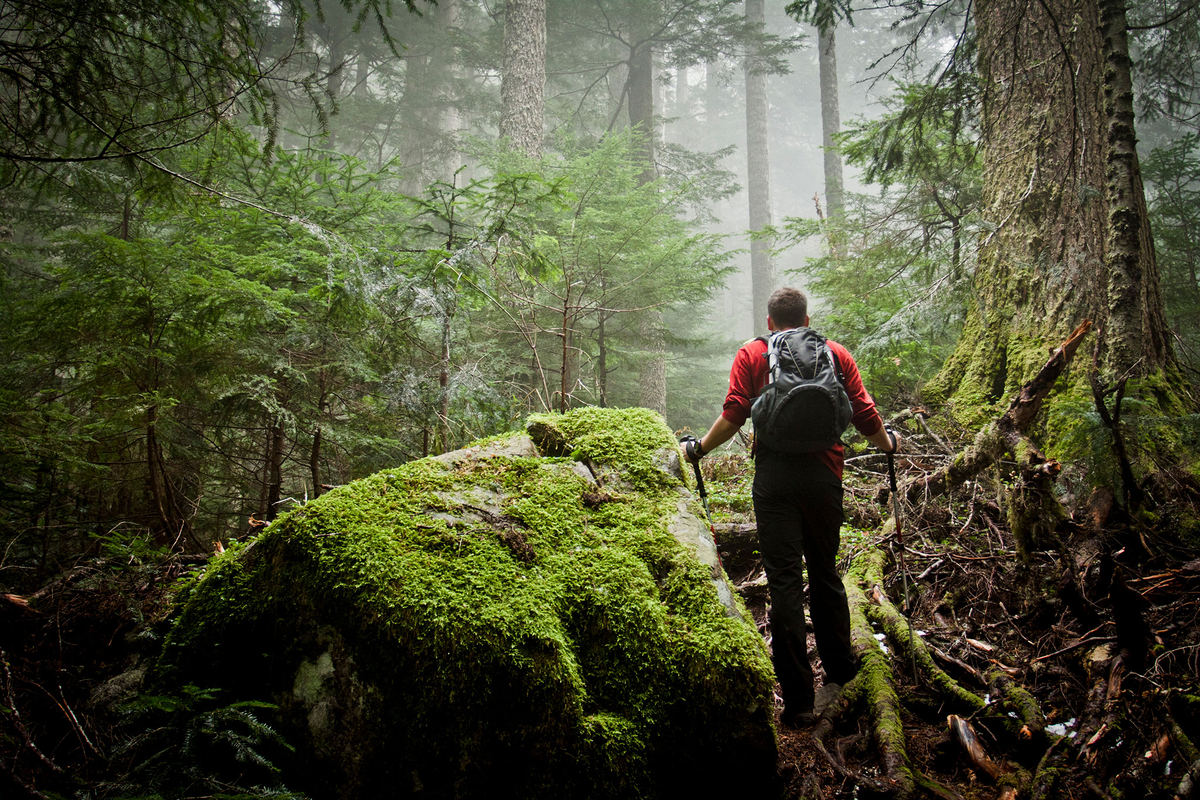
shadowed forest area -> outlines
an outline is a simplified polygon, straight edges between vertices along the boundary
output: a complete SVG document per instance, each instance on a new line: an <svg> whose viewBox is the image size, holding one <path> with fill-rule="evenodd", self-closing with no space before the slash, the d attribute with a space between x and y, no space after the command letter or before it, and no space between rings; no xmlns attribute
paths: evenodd
<svg viewBox="0 0 1200 800"><path fill-rule="evenodd" d="M439 559L463 525L497 530L498 553L525 570L567 534L515 496L536 457L581 483L577 535L675 526L697 487L653 436L704 432L721 411L734 352L766 329L766 298L781 285L807 292L815 329L850 349L883 417L905 436L890 482L888 457L848 437L841 558L862 669L803 731L774 721L777 772L746 775L755 796L817 797L1198 798L1200 790L1200 7L1192 0L900 0L860 4L847 0L88 0L0 0L0 796L40 798L369 796L292 780L306 759L278 697L239 695L218 677L168 687L158 666L189 601L234 620L203 588L257 560L282 524L340 503L355 482L401 467L426 478L427 463L490 476L481 499L437 496L412 529ZM749 429L702 463L723 570L770 647L769 596L756 544ZM672 749L649 737L658 707L640 717L588 710L574 746L606 753L589 797L664 796ZM618 459L583 433L504 455L506 467L464 467L449 454L580 411L650 409L655 431L624 432L658 460L622 443ZM620 539L645 585L700 603L665 576L684 561ZM479 796L465 777L419 778L395 777L395 796ZM558 653L575 634L557 631L512 647ZM590 635L606 627L576 607L605 602L563 600ZM609 674L564 667L567 683ZM296 678L295 707L316 696ZM706 672L692 662L679 670L704 685ZM487 769L464 755L454 769Z"/></svg>

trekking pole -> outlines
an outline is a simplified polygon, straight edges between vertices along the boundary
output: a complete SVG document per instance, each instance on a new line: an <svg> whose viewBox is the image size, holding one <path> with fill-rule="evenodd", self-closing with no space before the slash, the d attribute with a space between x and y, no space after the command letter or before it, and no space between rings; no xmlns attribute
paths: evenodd
<svg viewBox="0 0 1200 800"><path fill-rule="evenodd" d="M909 586L902 530L902 523L895 464L896 440L893 429L889 426L885 426L892 448L887 454L889 477L895 530L899 549L899 559L904 596L904 607L902 611L907 622L910 634L910 650L914 683L917 682L916 658L915 653L915 632L913 628L911 616Z"/></svg>
<svg viewBox="0 0 1200 800"><path fill-rule="evenodd" d="M710 531L715 536L715 531L709 509L707 495L699 464L693 461L692 463L696 479L698 492L707 518L710 526Z"/></svg>
<svg viewBox="0 0 1200 800"><path fill-rule="evenodd" d="M697 486L697 490L709 524L710 530L715 542L715 529L709 508L706 490L698 461L693 461L689 458L686 459L692 463ZM682 438L680 443L684 445L685 453L687 449L688 444L694 442L698 444L698 440L693 436L689 435Z"/></svg>

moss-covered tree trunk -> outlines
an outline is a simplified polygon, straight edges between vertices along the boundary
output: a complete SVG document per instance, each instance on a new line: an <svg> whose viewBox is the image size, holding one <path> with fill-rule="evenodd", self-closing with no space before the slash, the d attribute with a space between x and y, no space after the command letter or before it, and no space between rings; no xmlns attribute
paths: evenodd
<svg viewBox="0 0 1200 800"><path fill-rule="evenodd" d="M1045 363L1046 353L1086 318L1095 322L1098 365L1105 380L1127 375L1144 378L1165 370L1173 383L1178 370L1165 338L1165 325L1134 142L1129 100L1129 59L1123 50L1124 9L1107 9L1102 21L1100 0L1070 0L1050 5L1024 0L986 0L978 4L979 67L983 90L984 215L989 224L980 246L974 298L958 348L929 389L931 399L950 400L963 416L976 416L985 406L1010 396ZM1087 370L1079 368L1068 379L1084 391Z"/></svg>

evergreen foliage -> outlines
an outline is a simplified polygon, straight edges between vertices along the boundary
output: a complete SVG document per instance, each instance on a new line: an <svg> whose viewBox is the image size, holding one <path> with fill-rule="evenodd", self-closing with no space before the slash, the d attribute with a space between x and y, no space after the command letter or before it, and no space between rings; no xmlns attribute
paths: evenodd
<svg viewBox="0 0 1200 800"><path fill-rule="evenodd" d="M880 196L855 195L844 219L820 223L790 218L786 229L793 241L819 235L827 244L826 253L799 271L810 279L814 294L826 307L813 312L820 331L851 349L871 391L887 397L913 397L941 365L957 340L970 287L980 186L974 95L961 84L950 89L928 84L901 84L885 104L887 111L877 119L851 121L839 141L848 163L862 168L864 179L880 186Z"/></svg>
<svg viewBox="0 0 1200 800"><path fill-rule="evenodd" d="M1200 245L1195 234L1200 228L1200 136L1187 134L1171 144L1154 150L1143 163L1143 174L1148 185L1148 201L1167 316L1176 337L1176 347L1193 386L1200 386Z"/></svg>

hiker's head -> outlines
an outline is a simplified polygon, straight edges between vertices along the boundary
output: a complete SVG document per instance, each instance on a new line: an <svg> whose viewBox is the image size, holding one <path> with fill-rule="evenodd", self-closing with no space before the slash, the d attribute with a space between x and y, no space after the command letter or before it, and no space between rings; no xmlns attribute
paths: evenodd
<svg viewBox="0 0 1200 800"><path fill-rule="evenodd" d="M785 287L777 290L768 298L767 309L769 318L768 327L772 330L780 330L807 326L809 322L807 296L797 288Z"/></svg>

